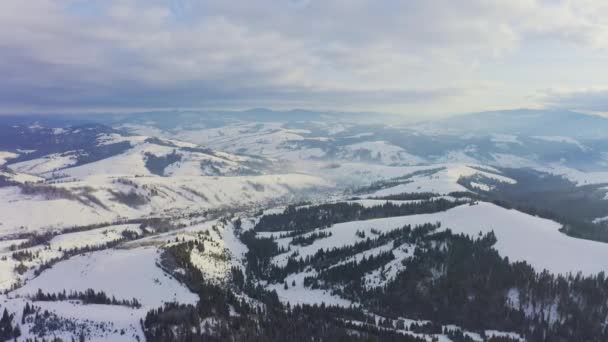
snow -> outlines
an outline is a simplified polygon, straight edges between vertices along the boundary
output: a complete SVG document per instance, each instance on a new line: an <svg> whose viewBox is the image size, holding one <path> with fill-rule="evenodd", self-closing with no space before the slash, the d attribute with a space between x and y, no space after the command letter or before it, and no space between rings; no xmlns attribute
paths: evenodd
<svg viewBox="0 0 608 342"><path fill-rule="evenodd" d="M140 340L144 340L144 336L139 321L145 317L145 309L133 309L122 306L117 306L93 304L84 305L71 302L34 302L34 304L43 310L47 310L54 313L60 317L73 320L77 324L82 324L88 327L95 327L96 324L108 324L107 330L101 329L93 329L89 337L88 335L87 341L133 341L138 336ZM125 335L121 334L121 330L125 330Z"/></svg>
<svg viewBox="0 0 608 342"><path fill-rule="evenodd" d="M415 248L415 245L404 244L394 249L393 250L394 259L386 264L383 269L378 269L365 275L365 284L367 288L381 286L395 279L398 273L403 270L403 261L413 256ZM392 249L392 243L390 245Z"/></svg>
<svg viewBox="0 0 608 342"><path fill-rule="evenodd" d="M456 150L450 151L436 160L437 163L461 163L474 164L479 163L477 159L467 154L468 150L464 149L465 150ZM473 150L469 152L475 153L475 151Z"/></svg>
<svg viewBox="0 0 608 342"><path fill-rule="evenodd" d="M593 222L594 223L599 224L597 223L601 223L607 221L608 221L608 216L604 216L606 217L599 217L594 219Z"/></svg>
<svg viewBox="0 0 608 342"><path fill-rule="evenodd" d="M148 308L160 307L167 302L175 302L195 304L199 298L179 282L162 271L156 264L160 254L157 249L153 247L142 248L125 250L119 249L112 249L80 255L58 263L50 269L45 271L38 277L30 281L23 287L13 292L16 295L26 296L35 294L41 287L45 292L78 291L84 291L91 288L97 291L103 291L110 296L114 296L118 299L129 299L136 298L144 306Z"/></svg>
<svg viewBox="0 0 608 342"><path fill-rule="evenodd" d="M224 246L230 254L231 258L230 259L232 266L241 267L246 254L248 250L247 248L235 234L232 224L231 227L220 230L221 238L223 242Z"/></svg>
<svg viewBox="0 0 608 342"><path fill-rule="evenodd" d="M116 218L116 215L106 211L85 205L79 202L61 198L53 199L48 200L40 196L27 196L23 195L18 187L5 187L0 189L0 216L2 219L0 222L0 235L37 230L55 228L66 226L84 225L93 223L110 221Z"/></svg>
<svg viewBox="0 0 608 342"><path fill-rule="evenodd" d="M364 133L360 133L352 135L347 136L344 138L360 138L374 136L374 133L370 132L362 132Z"/></svg>
<svg viewBox="0 0 608 342"><path fill-rule="evenodd" d="M164 173L165 176L196 176L237 175L245 171L250 169L239 164L247 158L226 154L218 154L218 156L209 154L188 152L180 151L181 160L172 164L165 168ZM212 167L201 167L202 163L209 164Z"/></svg>
<svg viewBox="0 0 608 342"><path fill-rule="evenodd" d="M575 145L577 147L582 151L587 151L590 149L589 148L581 143L577 140L573 138L564 136L532 136L530 137L539 140L551 142L557 142Z"/></svg>
<svg viewBox="0 0 608 342"><path fill-rule="evenodd" d="M0 177L3 177L11 181L19 183L35 183L40 182L45 180L41 177L20 173L6 172L0 171Z"/></svg>
<svg viewBox="0 0 608 342"><path fill-rule="evenodd" d="M543 168L536 168L542 171L562 176L575 183L579 185L608 183L608 171L603 171L585 172L571 168L561 165L553 165Z"/></svg>
<svg viewBox="0 0 608 342"><path fill-rule="evenodd" d="M190 254L190 259L193 265L199 269L203 275L205 279L213 283L220 284L226 281L229 277L231 265L229 261L230 256L224 246L222 239L203 239L203 249L202 253L198 247L193 248Z"/></svg>
<svg viewBox="0 0 608 342"><path fill-rule="evenodd" d="M50 242L50 246L55 249L62 249L81 248L87 246L100 246L110 242L118 240L122 238L122 232L127 231L131 231L137 233L141 233L137 224L126 224L124 225L118 225L106 227L84 231L59 235L53 238Z"/></svg>
<svg viewBox="0 0 608 342"><path fill-rule="evenodd" d="M492 187L485 184L480 183L476 182L471 182L470 185L474 188L484 191L488 191L492 190Z"/></svg>
<svg viewBox="0 0 608 342"><path fill-rule="evenodd" d="M62 173L70 177L81 179L92 176L105 175L140 175L151 176L152 174L145 165L145 153L150 153L159 156L166 155L172 153L174 148L161 145L147 143L143 143L132 148L125 152L118 155L114 156L90 163L62 170Z"/></svg>
<svg viewBox="0 0 608 342"><path fill-rule="evenodd" d="M362 152L369 152L372 159L378 159L381 163L389 165L392 164L399 164L412 165L424 163L424 159L409 153L404 149L395 145L391 144L386 141L367 141L363 142L344 146L341 153L339 153L339 157L346 159L357 160L359 159L358 155Z"/></svg>
<svg viewBox="0 0 608 342"><path fill-rule="evenodd" d="M161 130L149 125L128 124L124 124L117 127L118 128L126 131L132 133L136 133L142 136L157 137L161 138L166 136L165 131Z"/></svg>
<svg viewBox="0 0 608 342"><path fill-rule="evenodd" d="M19 155L11 152L4 151L0 151L0 166L4 165L8 160L15 158Z"/></svg>
<svg viewBox="0 0 608 342"><path fill-rule="evenodd" d="M578 185L599 184L608 183L608 171L591 171L585 172L560 164L541 164L535 161L509 154L501 154L497 153L492 155L495 161L492 163L498 167L517 168L531 168L541 172L561 176Z"/></svg>
<svg viewBox="0 0 608 342"><path fill-rule="evenodd" d="M77 163L77 159L74 152L67 152L63 153L50 154L43 157L16 163L9 166L10 169L16 172L37 175L41 175L66 168Z"/></svg>
<svg viewBox="0 0 608 342"><path fill-rule="evenodd" d="M129 141L131 148L118 155L76 167L76 151L50 155L11 165L10 169L19 173L0 173L20 182L33 182L56 176L57 170L67 176L54 186L68 191L81 200L22 194L18 187L0 187L0 237L16 239L0 241L0 253L10 256L10 245L22 243L12 234L107 222L107 227L55 236L48 247L39 246L28 249L40 253L40 260L25 263L31 267L62 254L59 250L102 244L120 239L124 231L140 232L137 224L117 224L127 218L171 217L189 227L121 244L121 248L83 254L58 263L34 279L32 269L23 277L15 276L16 261L9 257L0 262L0 287L17 280L28 280L25 286L11 293L6 306L23 304L23 297L43 288L45 292L94 289L101 290L120 299L136 298L145 306L141 310L112 306L83 305L75 302L36 303L61 316L89 322L112 322L115 328L128 330L127 337L94 335L93 340L129 340L133 335L142 336L138 322L148 309L169 301L196 303L197 297L158 267L159 246L171 244L176 238L190 240L203 238L203 251L194 248L190 258L208 280L223 285L233 267L242 267L247 249L234 234L232 224L215 220L202 222L187 216L210 210L249 211L300 199L311 190L328 200L324 190L333 190L334 185L360 185L406 176L418 171L441 170L409 177L401 184L367 194L365 199L349 201L370 207L390 202L396 204L421 202L373 200L368 197L408 193L432 192L439 195L435 198L455 199L441 194L467 190L457 183L460 178L478 175L511 184L516 181L500 174L499 170L486 166L481 169L475 157L480 154L475 145L450 151L430 164L423 158L408 153L408 149L374 137L374 133L360 133L349 137L370 140L343 146L333 145L340 137L316 137L311 130L288 129L278 122L233 122L221 127L191 126L162 131L148 125L128 125L124 127L143 135L100 134L96 139L99 146ZM476 237L481 232L494 231L498 239L496 250L513 261L526 261L539 271L546 269L555 273L579 272L591 274L608 270L608 244L570 238L560 232L558 223L486 203L464 205L439 213L340 223L323 230L332 232L331 236L315 240L310 246L289 246L293 238L276 238L281 232L258 234L275 237L281 247L291 247L291 251L274 257L272 262L281 266L296 249L300 257L310 256L319 250L343 247L361 241L357 231L373 236L372 230L384 232L410 225L441 222L442 228ZM302 279L315 273L308 270L287 276L287 290L283 284L265 284L269 290L276 290L281 301L293 304L332 304L346 306L354 304L327 291L304 288ZM364 274L365 287L378 287L396 277L406 259L412 257L415 246L407 244L395 247L390 243L353 255L340 263L357 260L391 250L396 258L383 267ZM540 165L536 161L509 154L494 154L493 166L528 167L563 176L579 184L608 183L608 172L584 172L561 165ZM237 176L258 158L221 152L190 151L186 149L202 146L234 153L246 153L263 156L292 173L256 176ZM162 178L153 174L145 167L146 155L165 156L176 151L182 159L166 167ZM125 193L134 192L146 199L144 204L131 207L115 199L114 191ZM516 135L494 134L489 137L496 145L523 144ZM566 137L537 136L533 139L571 144L585 151L589 149L576 140ZM323 160L329 150L324 144L332 148L338 146L337 161ZM324 125L331 135L345 131L345 125ZM0 152L0 166L18 155L11 152ZM473 188L488 191L492 187L478 180L471 183ZM157 136L169 145L153 143L147 136ZM377 163L357 157L366 151ZM282 212L283 206L265 210L265 214ZM517 336L488 330L486 335ZM243 229L249 229L255 221L244 220ZM85 194L94 196L98 201L87 202ZM210 163L213 168L201 168L201 164Z"/></svg>
<svg viewBox="0 0 608 342"><path fill-rule="evenodd" d="M502 134L492 134L491 137L491 141L496 143L507 144L517 144L521 145L523 143L522 142L518 140L518 137L514 135Z"/></svg>
<svg viewBox="0 0 608 342"><path fill-rule="evenodd" d="M133 146L138 145L136 144L143 143L149 137L145 136L131 136L114 133L107 134L103 133L97 136L97 141L98 145L102 146L107 145L114 144L127 141Z"/></svg>
<svg viewBox="0 0 608 342"><path fill-rule="evenodd" d="M491 155L494 160L492 164L499 167L514 168L522 168L526 167L531 168L537 168L538 164L530 160L512 154L500 153L495 153Z"/></svg>
<svg viewBox="0 0 608 342"><path fill-rule="evenodd" d="M2 295L0 299L0 304L14 314L16 322L20 322L24 306L28 302L39 308L41 312L47 311L62 319L69 320L76 325L76 331L67 331L63 329L54 330L50 335L60 338L65 341L77 340L81 331L87 331L87 341L132 341L136 339L143 340L144 336L139 321L146 316L146 308L136 309L120 306L89 304L82 304L78 301L44 302L30 302L24 298ZM39 335L29 332L33 325L32 323L21 324L22 336L17 340L22 341L36 338L40 339ZM120 333L124 330L124 334Z"/></svg>
<svg viewBox="0 0 608 342"><path fill-rule="evenodd" d="M319 249L326 249L339 248L352 245L366 239L357 236L357 231L363 232L367 236L374 236L372 229L382 232L384 232L400 228L406 225L400 223L405 217L398 217L396 218L377 219L362 221L355 221L336 224L327 229L317 230L301 235L305 237L320 231L333 233L332 235L321 239L314 240L311 245L303 246L297 248L300 257L304 258L314 255ZM275 256L272 260L275 265L285 265L292 252L288 252ZM283 238L275 240L280 247L286 247L291 242L292 238ZM274 232L272 236L278 236L282 232ZM259 234L264 237L267 235Z"/></svg>
<svg viewBox="0 0 608 342"><path fill-rule="evenodd" d="M275 284L269 284L265 287L270 291L275 290L280 300L285 303L289 303L292 305L302 304L319 305L323 303L327 305L333 305L345 307L350 307L353 303L350 301L331 294L328 290L316 289L312 289L304 287L304 277L317 275L315 271L311 271L309 272L304 272L291 274L284 279L288 285L288 289L285 289L283 283ZM295 286L292 285L295 280Z"/></svg>
<svg viewBox="0 0 608 342"><path fill-rule="evenodd" d="M498 170L486 167L490 172L482 171L474 166L459 164L439 164L434 167L443 167L443 169L431 174L416 175L408 179L409 182L379 190L369 196L380 197L405 193L411 193L430 192L440 194L447 194L451 192L466 191L468 190L457 182L461 178L476 175L480 175L500 182L504 182L513 185L516 181L510 178L498 174Z"/></svg>
<svg viewBox="0 0 608 342"><path fill-rule="evenodd" d="M488 337L506 337L517 340L522 342L526 341L519 334L511 332L505 332L493 330L485 330L485 335Z"/></svg>
<svg viewBox="0 0 608 342"><path fill-rule="evenodd" d="M0 287L2 289L9 289L13 285L19 282L23 282L36 276L33 271L49 261L63 257L65 252L70 249L97 246L99 246L122 238L122 232L129 230L138 233L140 232L136 225L117 225L84 231L57 235L52 238L47 245L38 245L24 249L19 248L19 245L29 240L26 239L8 239L0 242ZM18 261L12 257L12 247L16 247L20 251L28 251L35 256L30 260ZM28 271L20 275L14 268L21 264L27 267Z"/></svg>
<svg viewBox="0 0 608 342"><path fill-rule="evenodd" d="M284 198L298 196L299 193L314 189L326 189L334 185L317 177L298 174L277 175L218 177L118 177L101 175L88 178L82 181L56 184L55 186L65 189L84 201L62 198L46 198L39 195L31 196L22 194L18 187L0 187L0 235L12 233L110 222L114 222L123 218L134 218L164 215L230 207L257 206ZM147 198L147 202L138 207L131 207L116 200L111 191L127 193L134 191ZM89 201L80 193L87 193L94 196L102 203L103 207ZM131 186L120 182L121 178L123 182L128 181ZM86 190L89 186L93 191Z"/></svg>
<svg viewBox="0 0 608 342"><path fill-rule="evenodd" d="M255 155L275 156L276 157L280 156L283 150L282 145L293 141L300 141L304 139L303 134L308 134L309 131L284 129L282 123L266 122L264 123L236 123L221 127L181 130L174 133L173 137L180 140L190 142L219 150L231 152L240 152Z"/></svg>
<svg viewBox="0 0 608 342"><path fill-rule="evenodd" d="M307 161L294 165L305 172L325 178L342 185L349 186L361 186L361 184L368 184L377 181L400 177L419 171L435 169L437 167L432 165L418 166L390 166L377 163L347 162L332 163L322 162Z"/></svg>
<svg viewBox="0 0 608 342"><path fill-rule="evenodd" d="M10 247L13 245L17 246L18 245L28 240L26 239L11 239L9 240L1 240L0 243L0 252L5 252L9 251Z"/></svg>

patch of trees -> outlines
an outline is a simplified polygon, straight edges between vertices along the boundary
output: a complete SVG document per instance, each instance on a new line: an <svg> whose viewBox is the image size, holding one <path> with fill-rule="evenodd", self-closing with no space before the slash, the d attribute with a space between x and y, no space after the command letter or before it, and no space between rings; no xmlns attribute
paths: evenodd
<svg viewBox="0 0 608 342"><path fill-rule="evenodd" d="M104 125L98 124L85 124L69 127L63 124L47 123L49 126L34 130L28 129L29 123L0 125L0 144L2 150L13 151L18 149L33 150L29 153L20 153L16 158L8 160L8 164L12 164L41 157L55 153L61 154L68 153L76 156L77 162L74 166L85 164L120 154L131 148L130 142L126 141L108 144L99 144L98 138L100 134L122 133ZM63 127L67 132L60 134L56 134L53 127Z"/></svg>
<svg viewBox="0 0 608 342"><path fill-rule="evenodd" d="M283 341L287 340L300 341L390 341L421 342L426 340L417 337L405 336L394 331L373 326L350 323L354 321L366 322L368 316L358 308L343 308L323 305L319 306L301 305L292 307L281 304L276 293L267 291L249 277L245 278L240 269L232 268L233 280L228 288L207 283L201 273L191 264L189 251L197 245L194 241L168 247L162 257L164 268L173 267L185 270L174 275L181 274L181 278L192 291L198 294L200 301L195 305L168 303L163 307L151 310L141 322L147 341ZM256 301L251 303L244 300L242 296L238 297L233 293L242 291Z"/></svg>
<svg viewBox="0 0 608 342"><path fill-rule="evenodd" d="M291 242L292 245L306 246L311 245L314 241L332 236L331 232L318 231L320 232L313 232L313 233L302 236L302 235L294 237Z"/></svg>
<svg viewBox="0 0 608 342"><path fill-rule="evenodd" d="M200 169L204 171L206 175L213 176L217 176L222 175L222 170L218 167L217 163L212 160L202 160L200 163Z"/></svg>
<svg viewBox="0 0 608 342"><path fill-rule="evenodd" d="M165 155L161 156L157 156L151 153L145 153L145 167L152 173L160 176L164 176L164 172L165 168L174 163L181 161L182 156L175 151L177 150L173 150L172 153Z"/></svg>
<svg viewBox="0 0 608 342"><path fill-rule="evenodd" d="M39 257L39 251L33 252L29 250L22 250L14 252L11 255L14 260L21 262L26 261L30 261L34 259Z"/></svg>
<svg viewBox="0 0 608 342"><path fill-rule="evenodd" d="M608 333L603 323L608 312L608 280L603 273L587 277L580 275L553 275L547 272L538 273L529 265L522 262L510 263L508 259L500 257L493 247L496 241L494 234L490 233L474 239L463 235L454 235L449 230L428 235L429 244L415 250L413 258L405 260L403 269L394 280L382 287L369 289L361 286L356 280L346 284L341 294L361 301L364 306L377 313L391 317L409 317L447 324L455 324L474 331L493 329L518 332L531 341L603 341L608 339Z"/></svg>
<svg viewBox="0 0 608 342"><path fill-rule="evenodd" d="M330 226L339 223L360 220L367 220L371 219L441 212L462 204L460 201L451 201L444 199L436 199L417 203L394 204L389 202L379 206L366 207L356 203L332 203L298 208L291 206L287 207L283 213L264 215L260 219L254 228L255 231L286 231L299 230L303 231Z"/></svg>
<svg viewBox="0 0 608 342"><path fill-rule="evenodd" d="M427 192L421 192L419 193L404 193L392 195L383 196L379 197L372 197L372 199L387 200L400 200L398 201L405 200L419 200L426 201L432 199L432 198L437 196L438 195L433 193Z"/></svg>
<svg viewBox="0 0 608 342"><path fill-rule="evenodd" d="M59 186L37 183L31 183L28 182L15 184L19 187L22 194L33 196L41 196L48 200L55 199L63 199L80 202L84 205L89 206L96 205L107 210L107 207L98 198L93 195L94 189L90 187L84 187L68 189Z"/></svg>
<svg viewBox="0 0 608 342"><path fill-rule="evenodd" d="M407 317L435 322L431 326L413 327L425 333L441 332L441 325L454 324L483 335L483 331L493 329L517 332L530 341L608 341L608 332L603 323L608 314L608 279L603 273L586 277L580 274L554 275L547 272L537 272L525 262L511 263L508 258L502 258L494 248L496 238L493 232L475 237L454 234L449 230L437 231L438 225L427 225L413 229L408 226L372 237L366 237L351 246L326 250L321 249L311 256L301 257L294 251L283 268L268 262L272 257L282 252L272 239L257 239L252 231L246 232L244 241L254 246L248 259L256 259L255 268L248 267L249 277L280 283L289 274L301 272L307 268L316 269L318 276L305 278L304 286L328 289L341 296L361 303L366 309L387 317ZM393 259L392 253L383 253L357 261L344 262L347 258L392 241L394 248L406 243L415 244L414 257L404 260L402 269L395 278L383 286L368 288L361 280L366 273L381 267ZM516 340L507 336L486 337L488 341L512 342ZM468 337L457 332L451 334L456 341L468 341Z"/></svg>
<svg viewBox="0 0 608 342"><path fill-rule="evenodd" d="M85 304L96 304L117 305L135 308L139 308L142 306L136 298L130 300L124 299L116 299L114 296L110 297L103 291L96 291L92 289L88 289L82 292L78 291L73 291L67 292L64 290L58 293L45 293L39 288L37 293L31 297L31 300L36 301L55 301L78 300L82 301Z"/></svg>
<svg viewBox="0 0 608 342"><path fill-rule="evenodd" d="M149 200L146 196L140 194L134 190L132 190L126 193L120 191L108 190L113 196L115 201L119 202L133 208L136 208L141 206L147 204Z"/></svg>
<svg viewBox="0 0 608 342"><path fill-rule="evenodd" d="M325 269L320 272L317 277L307 277L303 280L305 285L314 289L320 287L318 283L320 281L327 283L338 284L350 283L354 280L360 279L367 273L380 268L395 258L391 250L376 255L364 256L359 260L354 260L336 265Z"/></svg>
<svg viewBox="0 0 608 342"><path fill-rule="evenodd" d="M265 305L265 308L246 309L247 314L238 311L238 315L226 316L217 315L210 317L200 312L202 306L169 304L164 307L149 312L142 323L147 341L250 341L294 341L298 342L311 341L364 341L377 342L384 341L421 342L427 339L401 334L394 331L370 325L352 324L347 318L351 316L351 310L334 307L302 305L287 307ZM358 312L354 316L361 316Z"/></svg>
<svg viewBox="0 0 608 342"><path fill-rule="evenodd" d="M140 220L139 219L140 224L139 228L144 232L144 234L150 230L152 230L157 233L161 233L170 231L186 227L186 224L182 223L174 223L171 219L165 218L149 218Z"/></svg>
<svg viewBox="0 0 608 342"><path fill-rule="evenodd" d="M6 176L0 175L0 187L17 186L21 183L16 182L12 180ZM0 167L0 171L6 172L5 171L5 170L1 168Z"/></svg>
<svg viewBox="0 0 608 342"><path fill-rule="evenodd" d="M69 190L65 188L47 185L41 184L34 184L26 183L19 185L22 194L26 195L35 196L41 196L47 199L65 199L79 201L79 197L77 196Z"/></svg>
<svg viewBox="0 0 608 342"><path fill-rule="evenodd" d="M7 309L5 308L2 315L0 319L0 340L6 341L16 339L21 336L21 332L19 324L13 322L14 320L14 315L8 313Z"/></svg>
<svg viewBox="0 0 608 342"><path fill-rule="evenodd" d="M23 242L18 245L11 245L11 250L18 249L28 248L40 245L48 245L52 239L56 235L52 232L48 231L47 232L37 233L32 234L27 236L27 240Z"/></svg>
<svg viewBox="0 0 608 342"><path fill-rule="evenodd" d="M183 228L183 225L173 225L168 219L154 218L142 218L138 219L120 220L113 223L102 223L66 228L59 230L19 234L11 237L11 239L23 239L27 240L19 244L14 244L9 247L11 251L28 248L41 245L48 245L53 237L64 234L82 232L105 227L110 227L115 225L130 224L140 224L140 227L154 227L160 229L172 229Z"/></svg>
<svg viewBox="0 0 608 342"><path fill-rule="evenodd" d="M444 333L451 341L456 342L475 342L478 341L474 339L468 335L464 334L462 330L458 329L444 329Z"/></svg>
<svg viewBox="0 0 608 342"><path fill-rule="evenodd" d="M279 248L277 243L271 238L258 238L253 230L249 230L242 233L240 236L241 241L247 246L248 250L246 254L247 270L251 273L263 278L268 276L273 266L271 262L272 257L286 251L285 249Z"/></svg>
<svg viewBox="0 0 608 342"><path fill-rule="evenodd" d="M23 310L21 324L31 324L30 333L36 337L25 339L26 342L44 342L48 336L53 336L57 331L68 332L74 336L78 336L78 341L86 341L91 330L90 322L78 323L73 320L59 317L55 314L46 310L41 310L38 306L31 305L27 302ZM110 326L107 323L99 322L95 324L95 328L105 331L112 331ZM62 341L61 339L55 338L51 341ZM73 337L71 341L76 341Z"/></svg>
<svg viewBox="0 0 608 342"><path fill-rule="evenodd" d="M439 228L440 224L423 224L413 228L409 225L380 234L374 237L368 237L349 246L320 249L312 255L302 257L296 252L289 256L284 267L280 267L271 263L271 257L288 251L280 248L272 238L256 238L254 231L247 231L240 236L242 241L249 249L247 256L248 266L247 271L257 278L266 280L273 283L280 282L289 274L298 273L309 267L319 272L355 255L386 244L392 243L395 248L405 243L422 243L421 238Z"/></svg>

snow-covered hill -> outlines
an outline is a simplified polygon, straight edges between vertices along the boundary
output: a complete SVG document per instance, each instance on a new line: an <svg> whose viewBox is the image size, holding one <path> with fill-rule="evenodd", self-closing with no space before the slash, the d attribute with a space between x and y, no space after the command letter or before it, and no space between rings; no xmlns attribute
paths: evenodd
<svg viewBox="0 0 608 342"><path fill-rule="evenodd" d="M285 119L273 113L257 123L251 115L201 117L194 115L181 122L152 116L113 122L113 127L96 124L46 126L37 122L1 127L0 148L0 289L7 292L0 297L0 308L7 307L19 322L27 304L49 312L43 325L31 315L22 322L23 337L59 336L69 341L89 326L87 336L93 340L129 340L145 338L140 321L153 309L170 302L195 305L200 298L188 281L200 275L206 283L227 289L237 298L255 308L269 304L261 293L276 293L278 301L294 305L326 303L345 308L362 307L364 318L347 318L352 324L384 329L429 341L448 340L448 331L455 329L479 341L492 334L505 334L519 341L519 335L485 329L472 331L438 322L440 331L420 333L414 326L430 323L419 317L383 317L359 298L343 291L354 283L369 291L388 288L416 257L433 248L448 247L447 232L472 239L496 238L490 248L510 262L527 262L533 271L591 276L608 270L608 244L588 239L604 240L601 229L608 214L608 172L605 168L608 143L599 136L592 139L553 132L532 133L509 124L507 129L487 130L483 121L470 135L423 125L375 125L346 121L342 116L310 121ZM328 215L332 209L324 209L282 230L253 228L265 217L319 205L342 206L347 214ZM559 215L512 201L527 190L538 196L553 196L543 202L561 205ZM73 296L91 289L103 292L118 301L86 304L83 300L58 295L65 291ZM546 309L528 306L515 288L509 295L530 318ZM269 275L257 269L255 252L268 257ZM55 331L36 336L39 327L56 322ZM407 232L404 228L426 227L430 232ZM563 205L581 213L578 217L562 209ZM433 269L436 277L444 274L445 269ZM234 304L227 312L238 318ZM348 268L354 264L363 269L360 273ZM134 298L140 307L123 303ZM355 274L341 284L340 276ZM318 219L324 224L307 227ZM220 321L208 320L210 327Z"/></svg>
<svg viewBox="0 0 608 342"><path fill-rule="evenodd" d="M230 208L252 207L288 198L296 198L315 188L324 189L331 187L332 183L314 176L280 172L273 169L271 161L262 157L238 155L217 151L191 143L168 139L126 134L99 126L89 126L82 128L68 128L59 130L15 127L13 133L17 136L30 135L30 140L47 139L49 135L56 137L54 145L45 147L53 153L44 154L42 149L24 152L21 148L3 152L6 159L4 169L0 170L0 178L3 182L0 188L0 235L39 231L145 217L175 215ZM79 145L69 142L78 141Z"/></svg>
<svg viewBox="0 0 608 342"><path fill-rule="evenodd" d="M190 125L180 125L177 114L174 120L166 119L160 120L158 115L134 117L115 126L139 134L154 133L163 137L186 141L233 153L245 153L288 162L281 165L303 172L327 171L328 176L334 173L331 169L344 164L352 164L358 173L376 167L430 165L441 163L477 164L513 168L534 168L541 171L564 176L575 182L583 178L588 183L608 182L605 157L608 152L608 137L602 135L608 125L608 120L601 117L571 112L520 110L466 115L422 124L386 124L387 120L381 118L374 124L366 124L340 116L329 115L327 120L303 121L286 113L273 115L264 121L256 121L238 112L225 112L222 117L191 113L187 115ZM350 178L350 173L345 170L343 177Z"/></svg>

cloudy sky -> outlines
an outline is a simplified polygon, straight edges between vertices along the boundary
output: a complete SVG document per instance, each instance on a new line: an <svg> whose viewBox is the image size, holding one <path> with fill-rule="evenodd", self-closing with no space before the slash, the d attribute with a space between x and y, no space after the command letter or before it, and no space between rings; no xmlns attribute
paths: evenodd
<svg viewBox="0 0 608 342"><path fill-rule="evenodd" d="M523 107L555 107L608 113L608 1L599 0L281 0L240 1L216 0L1 0L0 8L0 112L64 112L131 111L170 108L299 108L391 112L412 116L434 116L466 112Z"/></svg>

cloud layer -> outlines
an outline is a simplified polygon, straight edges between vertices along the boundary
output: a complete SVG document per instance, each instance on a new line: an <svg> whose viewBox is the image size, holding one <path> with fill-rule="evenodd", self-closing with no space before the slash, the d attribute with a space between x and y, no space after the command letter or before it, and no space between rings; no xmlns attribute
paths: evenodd
<svg viewBox="0 0 608 342"><path fill-rule="evenodd" d="M593 54L601 60L608 45L608 6L602 1L580 0L514 0L506 1L460 0L393 1L341 0L240 1L218 0L41 0L35 1L5 0L0 3L0 100L4 107L17 110L63 110L189 107L242 107L253 106L391 110L403 112L433 113L478 110L486 108L524 105L537 90L560 86L581 86L580 74L576 75L576 65L558 81L566 84L543 84L537 79L549 78L550 67L533 80L526 78L536 70L530 60L555 57L536 51L546 46L549 52L562 51L564 63L575 63L582 55ZM513 73L500 73L501 65L516 69ZM568 100L551 104L569 105Z"/></svg>

